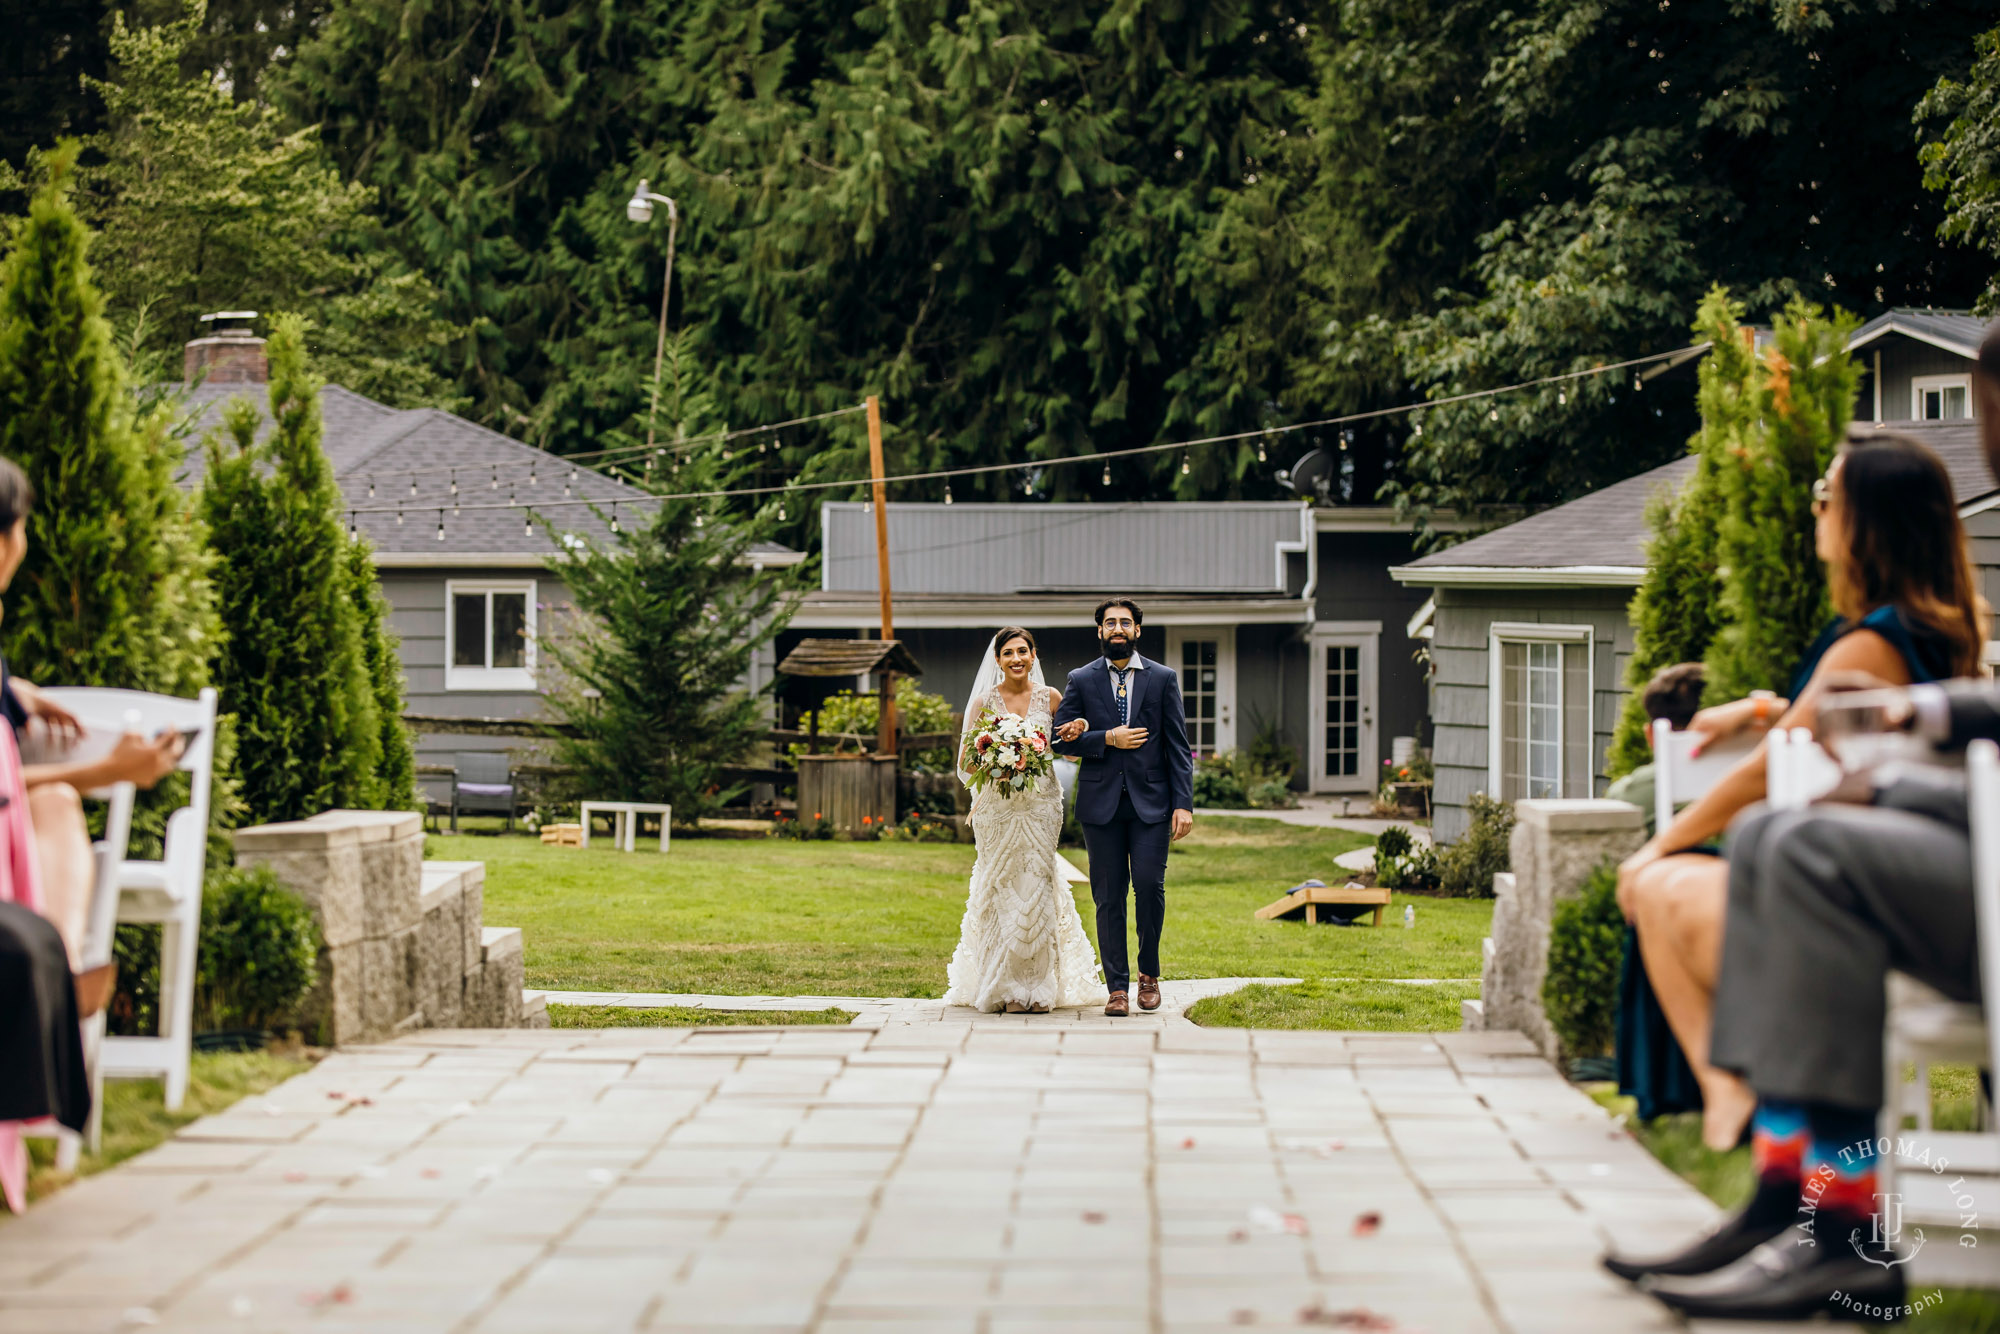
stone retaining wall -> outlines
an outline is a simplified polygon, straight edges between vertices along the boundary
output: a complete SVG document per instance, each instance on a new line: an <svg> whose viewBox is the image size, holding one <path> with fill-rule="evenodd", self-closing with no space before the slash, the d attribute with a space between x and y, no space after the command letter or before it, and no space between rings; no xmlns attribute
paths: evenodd
<svg viewBox="0 0 2000 1334"><path fill-rule="evenodd" d="M235 830L236 861L243 866L268 866L315 910L323 935L319 981L302 1011L306 1029L327 1045L372 1040L415 1028L547 1026L546 1015L524 1016L522 943L519 929L486 927L483 922L483 862L424 862L422 820L416 813L333 810L305 820Z"/></svg>

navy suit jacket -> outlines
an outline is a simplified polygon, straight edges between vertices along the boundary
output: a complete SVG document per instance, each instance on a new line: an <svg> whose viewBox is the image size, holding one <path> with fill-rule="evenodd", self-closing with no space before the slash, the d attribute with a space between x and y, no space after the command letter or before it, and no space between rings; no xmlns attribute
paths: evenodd
<svg viewBox="0 0 2000 1334"><path fill-rule="evenodd" d="M1121 790L1129 792L1137 818L1146 823L1166 822L1174 809L1192 810L1193 765L1178 674L1150 658L1143 669L1131 672L1128 702L1129 725L1148 730L1148 740L1139 748L1125 749L1108 745L1105 734L1120 723L1107 662L1102 657L1068 675L1063 701L1051 725L1058 729L1071 719L1084 718L1089 730L1070 743L1055 742L1054 749L1081 761L1075 801L1080 822L1105 825L1115 820Z"/></svg>

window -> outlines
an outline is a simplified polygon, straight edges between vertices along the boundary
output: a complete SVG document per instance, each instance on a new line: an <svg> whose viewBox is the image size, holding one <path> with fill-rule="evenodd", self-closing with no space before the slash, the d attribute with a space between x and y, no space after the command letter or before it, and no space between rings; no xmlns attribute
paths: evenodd
<svg viewBox="0 0 2000 1334"><path fill-rule="evenodd" d="M533 582L447 582L447 689L482 690L534 690L536 587Z"/></svg>
<svg viewBox="0 0 2000 1334"><path fill-rule="evenodd" d="M1492 657L1489 789L1507 801L1529 798L1587 797L1593 794L1593 742L1591 718L1591 630L1588 626L1495 625L1492 630Z"/></svg>
<svg viewBox="0 0 2000 1334"><path fill-rule="evenodd" d="M1949 376L1920 376L1912 378L1912 418L1922 421L1970 419L1971 415L1969 375Z"/></svg>
<svg viewBox="0 0 2000 1334"><path fill-rule="evenodd" d="M1212 639L1183 639L1180 643L1180 674L1187 729L1191 747L1199 756L1217 754L1218 678L1217 666L1218 642Z"/></svg>

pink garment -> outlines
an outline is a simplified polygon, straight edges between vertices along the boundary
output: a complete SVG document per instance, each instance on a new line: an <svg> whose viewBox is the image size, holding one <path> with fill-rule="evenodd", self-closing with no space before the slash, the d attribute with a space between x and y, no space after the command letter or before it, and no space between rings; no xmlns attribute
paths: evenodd
<svg viewBox="0 0 2000 1334"><path fill-rule="evenodd" d="M0 811L0 902L13 902L37 912L43 911L37 861L21 763L12 728L0 723L0 794L9 798ZM21 1133L23 1122L0 1122L0 1193L13 1213L22 1214L26 1206L27 1156Z"/></svg>

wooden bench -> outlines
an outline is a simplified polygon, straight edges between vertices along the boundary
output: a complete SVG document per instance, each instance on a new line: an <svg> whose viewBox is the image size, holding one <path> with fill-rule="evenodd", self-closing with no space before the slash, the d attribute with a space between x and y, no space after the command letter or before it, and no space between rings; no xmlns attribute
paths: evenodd
<svg viewBox="0 0 2000 1334"><path fill-rule="evenodd" d="M1391 901L1391 890L1385 887L1365 887L1351 883L1344 886L1310 886L1285 895L1275 902L1257 910L1255 916L1259 921L1290 917L1302 911L1306 924L1315 925L1319 922L1319 905L1373 905L1372 925L1380 927L1384 909Z"/></svg>

